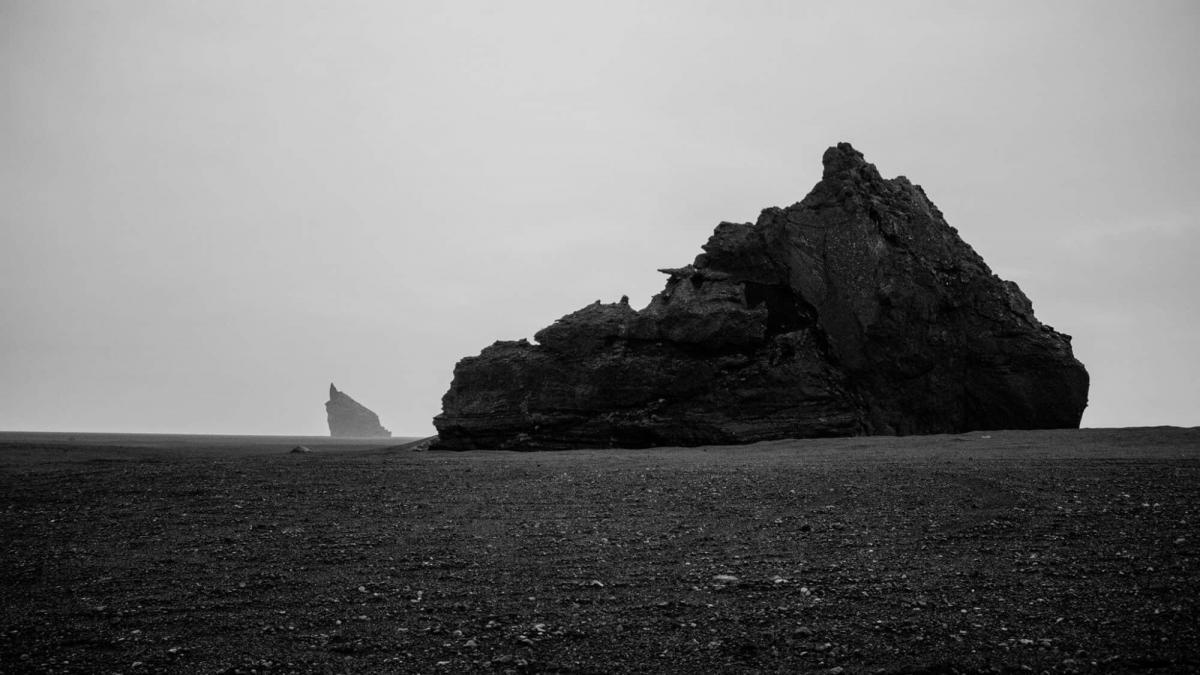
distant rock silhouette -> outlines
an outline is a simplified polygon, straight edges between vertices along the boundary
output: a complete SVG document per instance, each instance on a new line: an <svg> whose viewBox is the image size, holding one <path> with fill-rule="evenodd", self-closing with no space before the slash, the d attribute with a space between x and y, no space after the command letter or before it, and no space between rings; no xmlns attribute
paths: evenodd
<svg viewBox="0 0 1200 675"><path fill-rule="evenodd" d="M340 391L331 382L329 393L330 400L326 404L328 423L332 437L391 437L391 432L384 428L376 414L346 394Z"/></svg>
<svg viewBox="0 0 1200 675"><path fill-rule="evenodd" d="M537 332L535 341L497 342L479 355L460 360L436 422L439 449L543 449L744 443L779 438L874 434L958 433L971 430L1077 427L1087 401L1089 376L1073 355L1069 338L1040 323L1018 285L996 277L976 252L960 239L921 188L901 176L887 181L848 143L825 151L823 179L797 205L763 210L756 224L721 223L692 265L667 270L667 287L639 312L623 302L590 305Z"/></svg>
<svg viewBox="0 0 1200 675"><path fill-rule="evenodd" d="M296 446L290 450L290 453L295 454L309 453L313 451L309 447L305 446Z"/></svg>

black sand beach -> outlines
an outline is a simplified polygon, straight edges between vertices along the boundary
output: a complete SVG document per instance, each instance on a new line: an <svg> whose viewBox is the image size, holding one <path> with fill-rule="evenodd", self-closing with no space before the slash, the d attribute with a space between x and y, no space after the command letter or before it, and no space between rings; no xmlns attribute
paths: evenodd
<svg viewBox="0 0 1200 675"><path fill-rule="evenodd" d="M522 454L413 452L403 439L352 441L314 438L0 434L0 672L549 672L592 673L627 672L1193 672L1200 669L1200 429L1146 428L785 441L750 446Z"/></svg>

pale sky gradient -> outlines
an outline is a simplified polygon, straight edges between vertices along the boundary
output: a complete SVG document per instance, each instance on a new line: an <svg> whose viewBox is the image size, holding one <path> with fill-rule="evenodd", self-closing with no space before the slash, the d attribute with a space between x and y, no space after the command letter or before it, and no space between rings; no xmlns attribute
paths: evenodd
<svg viewBox="0 0 1200 675"><path fill-rule="evenodd" d="M1070 335L1093 380L1084 426L1200 425L1200 2L802 2L798 1L400 2L0 0L0 430L327 435L323 406L330 381L372 409L396 435L428 435L456 361L499 339L519 339L596 299L613 302L624 293L642 307L666 280L654 269L688 264L720 220L753 221L762 208L798 202L819 178L824 148L848 140L888 177L902 174L919 184L998 274L1021 284L1041 320Z"/></svg>

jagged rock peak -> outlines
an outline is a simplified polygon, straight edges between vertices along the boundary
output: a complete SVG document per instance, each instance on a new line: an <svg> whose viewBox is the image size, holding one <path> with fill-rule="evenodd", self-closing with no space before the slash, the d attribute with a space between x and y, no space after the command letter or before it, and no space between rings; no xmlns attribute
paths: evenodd
<svg viewBox="0 0 1200 675"><path fill-rule="evenodd" d="M500 342L459 363L436 424L442 449L518 449L742 443L779 438L866 434L954 433L977 429L1077 427L1087 400L1088 375L1071 351L1070 337L1041 324L1018 285L997 278L918 186L901 177L887 180L847 142L825 151L823 177L803 200L788 207L764 209L755 223L720 223L691 265L661 269L669 276L665 287L645 309L635 310L626 303L592 304L537 332L535 341Z"/></svg>
<svg viewBox="0 0 1200 675"><path fill-rule="evenodd" d="M881 179L881 177L874 165L866 161L864 155L858 151L849 143L841 142L825 151L822 158L823 168L823 181L838 176L852 176L860 175L867 178Z"/></svg>
<svg viewBox="0 0 1200 675"><path fill-rule="evenodd" d="M331 382L329 390L329 399L326 403L327 419L332 437L391 437L391 432L382 426L377 415L345 393L338 390Z"/></svg>

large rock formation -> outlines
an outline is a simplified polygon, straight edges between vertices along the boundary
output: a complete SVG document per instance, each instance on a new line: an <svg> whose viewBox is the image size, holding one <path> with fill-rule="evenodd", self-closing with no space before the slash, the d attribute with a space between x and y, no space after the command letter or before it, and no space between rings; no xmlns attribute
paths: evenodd
<svg viewBox="0 0 1200 675"><path fill-rule="evenodd" d="M779 438L874 434L954 433L981 429L1077 427L1087 400L1088 374L1071 352L1070 337L1040 323L1017 284L999 279L946 221L921 188L902 177L886 180L845 142L825 152L823 178L799 204L764 210L755 224L721 223L691 266L661 270L669 276L665 289L639 312L622 302L587 306L535 334L536 341L499 342L459 362L435 423L444 449L547 449L744 443Z"/></svg>
<svg viewBox="0 0 1200 675"><path fill-rule="evenodd" d="M377 415L345 393L340 391L331 382L329 392L330 400L325 403L331 437L391 437L391 432L382 426Z"/></svg>

